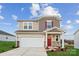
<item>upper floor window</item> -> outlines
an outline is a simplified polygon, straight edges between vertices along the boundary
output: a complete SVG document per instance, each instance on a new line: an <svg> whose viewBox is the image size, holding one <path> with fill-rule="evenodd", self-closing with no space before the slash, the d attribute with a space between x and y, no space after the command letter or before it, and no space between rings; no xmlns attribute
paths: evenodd
<svg viewBox="0 0 79 59"><path fill-rule="evenodd" d="M24 24L24 29L28 29L26 30L32 29L32 22L27 22L25 23Z"/></svg>
<svg viewBox="0 0 79 59"><path fill-rule="evenodd" d="M53 22L50 20L48 20L47 23L47 28L52 28L53 26Z"/></svg>

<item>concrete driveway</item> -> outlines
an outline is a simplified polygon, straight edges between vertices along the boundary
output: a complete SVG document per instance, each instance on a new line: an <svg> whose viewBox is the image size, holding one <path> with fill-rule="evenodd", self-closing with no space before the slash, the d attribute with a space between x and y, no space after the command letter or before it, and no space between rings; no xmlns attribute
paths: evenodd
<svg viewBox="0 0 79 59"><path fill-rule="evenodd" d="M43 48L39 48L33 47L31 48L17 48L3 53L0 53L0 56L47 56L46 50Z"/></svg>

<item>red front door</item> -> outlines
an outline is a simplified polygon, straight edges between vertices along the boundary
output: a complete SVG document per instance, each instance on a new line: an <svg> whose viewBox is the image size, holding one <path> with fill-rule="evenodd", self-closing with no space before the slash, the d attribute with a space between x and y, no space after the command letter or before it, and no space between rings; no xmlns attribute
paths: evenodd
<svg viewBox="0 0 79 59"><path fill-rule="evenodd" d="M51 47L51 37L47 39L48 48L49 47Z"/></svg>

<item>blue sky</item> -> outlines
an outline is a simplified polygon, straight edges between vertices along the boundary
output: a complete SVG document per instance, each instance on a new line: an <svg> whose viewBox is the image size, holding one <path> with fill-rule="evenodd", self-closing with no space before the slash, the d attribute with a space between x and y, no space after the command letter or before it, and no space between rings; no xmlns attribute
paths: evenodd
<svg viewBox="0 0 79 59"><path fill-rule="evenodd" d="M43 15L43 14L47 14L44 12L49 12L49 14L52 13L52 14L56 14L60 15L61 19L62 19L61 24L61 28L66 31L65 35L73 35L74 32L78 29L79 29L79 4L75 3L77 4L74 3L74 4L69 3L71 4L65 3L57 3L43 4L39 3L41 4L34 4L28 3L30 4L26 3L0 3L0 30L3 30L10 33L15 34L15 32L17 28L17 22L15 21L20 20L26 20L34 18L36 18Z"/></svg>

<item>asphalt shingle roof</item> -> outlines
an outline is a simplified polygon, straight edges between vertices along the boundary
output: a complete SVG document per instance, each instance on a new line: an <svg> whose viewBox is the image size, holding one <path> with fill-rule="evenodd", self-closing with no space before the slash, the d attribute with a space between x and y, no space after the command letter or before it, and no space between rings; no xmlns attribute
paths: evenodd
<svg viewBox="0 0 79 59"><path fill-rule="evenodd" d="M16 36L14 35L13 35L4 31L0 30L0 34L5 35Z"/></svg>

